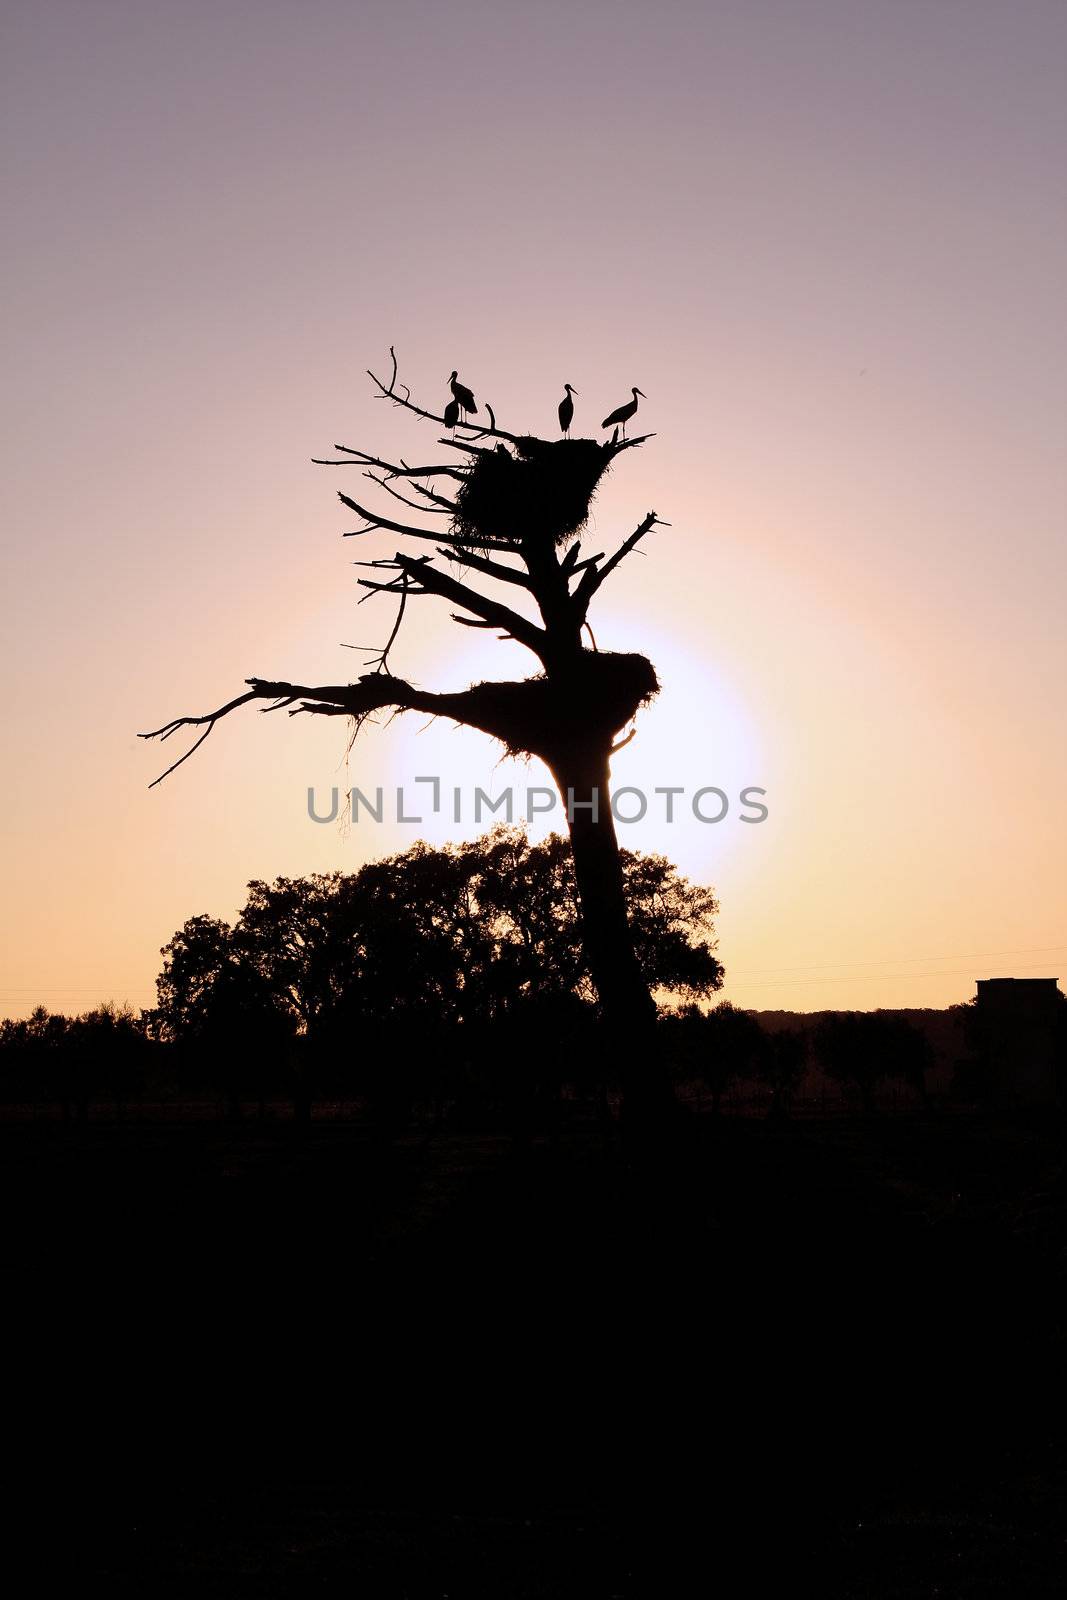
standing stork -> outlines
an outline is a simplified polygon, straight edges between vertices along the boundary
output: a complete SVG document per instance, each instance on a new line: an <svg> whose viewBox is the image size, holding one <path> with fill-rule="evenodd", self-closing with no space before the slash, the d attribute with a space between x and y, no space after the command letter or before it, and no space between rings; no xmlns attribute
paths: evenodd
<svg viewBox="0 0 1067 1600"><path fill-rule="evenodd" d="M451 392L461 411L465 415L475 413L478 408L471 390L457 381L457 372L453 369L449 380Z"/></svg>
<svg viewBox="0 0 1067 1600"><path fill-rule="evenodd" d="M633 397L631 401L618 408L607 417L602 424L603 429L621 424L623 439L626 435L626 423L634 417L638 408L638 397L647 398L638 388L633 387L631 391Z"/></svg>
<svg viewBox="0 0 1067 1600"><path fill-rule="evenodd" d="M564 386L565 394L558 407L558 415L561 432L568 437L574 411L573 396L578 392L567 382Z"/></svg>

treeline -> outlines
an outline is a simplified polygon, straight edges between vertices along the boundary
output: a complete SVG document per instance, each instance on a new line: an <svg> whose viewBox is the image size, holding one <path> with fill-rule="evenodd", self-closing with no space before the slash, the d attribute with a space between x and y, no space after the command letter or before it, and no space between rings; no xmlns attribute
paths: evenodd
<svg viewBox="0 0 1067 1600"><path fill-rule="evenodd" d="M161 1065L162 1053L151 1038L143 1014L107 1003L74 1018L52 1013L39 1006L26 1019L0 1021L0 1095L6 1103L58 1104L64 1117L87 1119L91 1103L107 1100L121 1110L128 1101L143 1097L148 1089L163 1089L152 1069Z"/></svg>
<svg viewBox="0 0 1067 1600"><path fill-rule="evenodd" d="M138 1014L106 1005L73 1019L39 1010L26 1019L0 1023L0 1095L8 1102L56 1104L68 1118L86 1118L91 1104L214 1098L233 1117L244 1102L289 1101L297 1118L306 1118L315 1099L359 1101L383 1124L400 1125L413 1114L474 1106L512 1112L557 1103L564 1091L603 1100L614 1088L611 1054L602 1048L593 990L582 957L579 912L568 843L557 835L533 845L521 829L499 827L473 842L434 848L423 843L356 872L251 882L245 905L233 924L204 914L189 919L163 949L155 1008ZM777 1115L789 1112L811 1066L868 1110L885 1084L901 1084L922 1098L932 1054L924 1033L891 1013L827 1014L812 1027L768 1025L726 1002L704 1009L724 979L715 948L715 894L684 879L665 857L623 851L628 901L640 966L651 988L663 998L657 1046L668 1072L716 1111L741 1086Z"/></svg>
<svg viewBox="0 0 1067 1600"><path fill-rule="evenodd" d="M843 1098L873 1113L879 1092L889 1085L905 1088L917 1103L927 1100L927 1077L933 1058L928 1039L922 1031L888 1012L847 1012L822 1014L808 1023L798 1018L794 1026L767 1026L757 1015L724 1002L705 1012L693 1004L660 1019L660 1031L665 1055L675 1079L706 1087L716 1113L727 1095L743 1087L765 1099L769 1115L787 1115L815 1067Z"/></svg>
<svg viewBox="0 0 1067 1600"><path fill-rule="evenodd" d="M528 1093L561 1082L586 1087L611 1075L597 1054L594 994L584 962L569 843L557 835L533 845L521 829L499 827L473 842L436 848L423 844L356 871L249 883L246 903L234 924L206 915L192 916L163 948L156 1007L136 1017L107 1008L79 1020L43 1014L0 1027L0 1092L9 1100L53 1099L77 1114L92 1097L221 1095L233 1113L241 1099L288 1096L301 1116L315 1097L361 1098L386 1115L416 1101ZM690 883L662 856L622 853L637 958L651 987L687 999L708 997L722 985L723 970L715 952L716 899L710 890ZM121 1070L107 1061L110 1047L123 1057Z"/></svg>
<svg viewBox="0 0 1067 1600"><path fill-rule="evenodd" d="M433 1016L398 1015L390 1024L370 1020L346 1050L327 1036L302 1034L256 1018L256 1048L232 1011L214 1027L177 1039L161 1033L157 1012L140 1013L105 1005L72 1019L38 1007L28 1018L0 1023L0 1096L5 1102L55 1107L66 1120L85 1120L92 1106L110 1105L119 1117L140 1102L217 1101L220 1114L236 1118L250 1102L265 1115L267 1106L285 1100L297 1120L309 1117L315 1100L355 1102L383 1126L401 1127L414 1116L496 1112L522 1119L538 1106L550 1114L567 1092L602 1104L616 1086L610 1058L602 1054L595 1005L575 995L531 996L495 1017L441 1024ZM809 1028L767 1029L754 1016L724 1001L706 1011L694 1005L661 1012L657 1033L661 1061L686 1097L716 1113L733 1100L761 1103L768 1115L789 1115L805 1090L811 1099L813 1067L849 1102L872 1112L886 1086L904 1086L917 1102L925 1100L930 1047L920 1030L879 1013L829 1014Z"/></svg>

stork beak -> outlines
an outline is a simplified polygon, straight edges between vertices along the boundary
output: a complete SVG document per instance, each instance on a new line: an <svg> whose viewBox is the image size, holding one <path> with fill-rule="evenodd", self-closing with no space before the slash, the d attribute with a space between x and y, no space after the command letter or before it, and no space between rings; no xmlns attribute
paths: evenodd
<svg viewBox="0 0 1067 1600"><path fill-rule="evenodd" d="M567 386L570 390L571 394L576 395L579 393L573 386Z"/></svg>
<svg viewBox="0 0 1067 1600"><path fill-rule="evenodd" d="M643 391L638 390L634 391L642 398L647 398Z"/></svg>

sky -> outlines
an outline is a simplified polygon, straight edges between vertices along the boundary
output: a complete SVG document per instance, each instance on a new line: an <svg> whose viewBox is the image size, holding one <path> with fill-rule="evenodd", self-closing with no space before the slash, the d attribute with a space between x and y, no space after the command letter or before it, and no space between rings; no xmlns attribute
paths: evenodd
<svg viewBox="0 0 1067 1600"><path fill-rule="evenodd" d="M345 682L392 625L378 600L358 609L352 517L334 495L368 484L311 460L341 442L412 460L435 442L432 428L374 399L366 368L387 375L391 343L416 400L436 410L455 367L509 430L552 432L564 381L578 389L574 433L600 436L599 421L638 385L647 444L622 456L598 496L584 551L612 550L653 507L665 521L597 596L598 645L647 653L663 689L613 768L617 785L722 788L732 805L721 823L698 822L687 799L670 825L658 801L620 836L716 888L727 998L758 1009L943 1005L970 998L981 975L1067 976L1064 685L1066 11L1060 0L587 0L437 0L183 0L5 0L1 39L3 97L4 766L0 1014L152 1001L160 948L190 915L235 916L249 879L354 868L415 840L473 836L474 822L321 824L308 818L307 788L419 793L420 774L464 790L536 787L544 771L505 762L483 736L411 717L364 731L349 755L341 721L236 712L165 785L147 787L178 750L138 741L136 733L225 703L250 675ZM433 688L529 670L520 647L459 630L426 599L394 649L392 669ZM745 786L765 789L766 821L746 825L737 798ZM393 554L395 537L362 540L358 556Z"/></svg>

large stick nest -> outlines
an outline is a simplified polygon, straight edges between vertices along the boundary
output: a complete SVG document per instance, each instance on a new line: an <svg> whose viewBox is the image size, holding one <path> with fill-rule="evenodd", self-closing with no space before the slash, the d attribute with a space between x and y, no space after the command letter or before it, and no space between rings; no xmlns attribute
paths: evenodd
<svg viewBox="0 0 1067 1600"><path fill-rule="evenodd" d="M592 498L611 458L610 451L596 441L583 439L550 441L525 436L516 441L513 452L501 445L476 457L455 499L459 510L453 520L453 531L463 542L473 547L503 541L519 546L530 541L557 545L581 531L589 517Z"/></svg>
<svg viewBox="0 0 1067 1600"><path fill-rule="evenodd" d="M533 754L552 762L610 741L657 692L659 687L652 663L639 654L583 651L564 685L559 679L540 676L519 682L488 681L473 685L464 696L463 718L491 733L513 754Z"/></svg>

